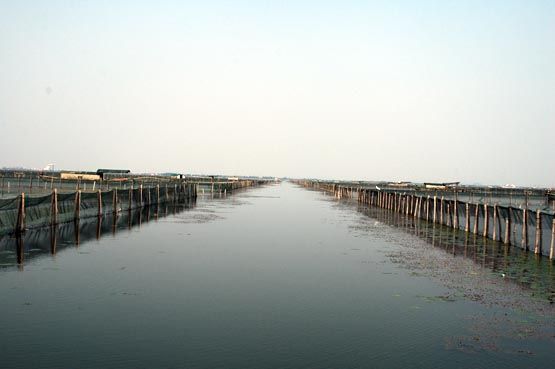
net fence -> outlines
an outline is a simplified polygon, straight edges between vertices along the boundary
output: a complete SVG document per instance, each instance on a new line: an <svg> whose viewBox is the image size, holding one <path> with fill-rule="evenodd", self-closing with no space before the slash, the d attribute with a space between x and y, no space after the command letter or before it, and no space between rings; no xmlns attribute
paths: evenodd
<svg viewBox="0 0 555 369"><path fill-rule="evenodd" d="M130 210L152 205L168 203L179 204L196 197L197 193L196 185L192 183L181 183L168 186L145 187L122 189L114 188L110 190L64 192L52 191L47 194L28 194L22 193L16 196L6 198L0 198L0 234L6 234L21 231L28 228L34 228L56 223L63 223L72 221L76 219L96 216Z"/></svg>

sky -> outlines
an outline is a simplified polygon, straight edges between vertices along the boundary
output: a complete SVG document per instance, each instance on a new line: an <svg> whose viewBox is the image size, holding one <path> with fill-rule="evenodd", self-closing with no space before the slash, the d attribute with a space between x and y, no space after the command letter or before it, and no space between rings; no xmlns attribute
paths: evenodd
<svg viewBox="0 0 555 369"><path fill-rule="evenodd" d="M555 5L555 1L394 1L240 1L0 1L0 167L22 166L39 169L52 162L57 169L95 170L99 168L127 168L135 172L175 172L209 174L286 176L304 178L376 180L459 181L467 183L555 186Z"/></svg>

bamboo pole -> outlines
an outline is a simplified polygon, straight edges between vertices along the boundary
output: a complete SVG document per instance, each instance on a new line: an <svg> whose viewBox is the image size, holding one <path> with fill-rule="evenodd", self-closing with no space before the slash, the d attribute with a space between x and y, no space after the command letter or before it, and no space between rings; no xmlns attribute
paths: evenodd
<svg viewBox="0 0 555 369"><path fill-rule="evenodd" d="M552 261L555 257L555 217L552 221L552 231L551 238L550 251L550 255L549 257Z"/></svg>
<svg viewBox="0 0 555 369"><path fill-rule="evenodd" d="M452 225L451 216L452 216L451 211L451 206L450 201L447 200L446 203L446 218L445 225L450 227Z"/></svg>
<svg viewBox="0 0 555 369"><path fill-rule="evenodd" d="M484 205L484 222L483 237L487 237L488 235L489 222L488 205L486 202Z"/></svg>
<svg viewBox="0 0 555 369"><path fill-rule="evenodd" d="M497 241L497 234L498 236L497 227L499 226L497 218L497 204L493 204L493 233L492 237L494 241Z"/></svg>
<svg viewBox="0 0 555 369"><path fill-rule="evenodd" d="M522 220L522 235L521 246L526 250L528 250L528 235L527 218L528 216L527 211L527 207L522 210L523 215Z"/></svg>
<svg viewBox="0 0 555 369"><path fill-rule="evenodd" d="M117 205L118 201L117 192L117 188L115 188L112 190L113 194L113 200L112 198L113 204L112 202L113 208L113 214L116 215L117 215L118 211L118 207Z"/></svg>
<svg viewBox="0 0 555 369"><path fill-rule="evenodd" d="M507 210L507 216L505 220L505 233L504 242L507 246L508 245L510 244L510 240L511 222L511 207L508 207Z"/></svg>
<svg viewBox="0 0 555 369"><path fill-rule="evenodd" d="M453 228L458 229L459 227L458 208L458 200L456 199L454 200L453 215Z"/></svg>
<svg viewBox="0 0 555 369"><path fill-rule="evenodd" d="M465 232L469 232L470 230L470 216L469 203L465 203Z"/></svg>
<svg viewBox="0 0 555 369"><path fill-rule="evenodd" d="M442 196L440 200L440 224L444 225L444 197Z"/></svg>
<svg viewBox="0 0 555 369"><path fill-rule="evenodd" d="M473 232L474 234L478 234L479 226L479 213L480 215L479 209L479 205L477 202L475 205L475 214L474 221Z"/></svg>
<svg viewBox="0 0 555 369"><path fill-rule="evenodd" d="M426 211L425 209L426 214L425 217L426 221L429 221L429 211L430 205L429 207L430 203L430 195L428 195L426 199Z"/></svg>
<svg viewBox="0 0 555 369"><path fill-rule="evenodd" d="M537 209L536 214L536 225L535 244L534 253L536 254L540 254L541 252L541 245L542 239L541 241L542 231L542 226L541 221L542 223L542 218L540 209Z"/></svg>
<svg viewBox="0 0 555 369"><path fill-rule="evenodd" d="M101 190L98 190L97 193L97 200L98 216L101 217L102 215L102 195Z"/></svg>
<svg viewBox="0 0 555 369"><path fill-rule="evenodd" d="M17 220L16 227L16 234L19 234L25 231L25 193L21 192L20 199L19 203Z"/></svg>
<svg viewBox="0 0 555 369"><path fill-rule="evenodd" d="M58 198L57 189L53 189L52 193L51 212L51 225L54 225L58 223Z"/></svg>
<svg viewBox="0 0 555 369"><path fill-rule="evenodd" d="M78 190L75 195L75 201L74 214L74 218L75 220L79 220L80 218L81 198L81 190Z"/></svg>
<svg viewBox="0 0 555 369"><path fill-rule="evenodd" d="M416 206L415 217L420 218L421 211L422 197L420 196L418 196L416 202Z"/></svg>

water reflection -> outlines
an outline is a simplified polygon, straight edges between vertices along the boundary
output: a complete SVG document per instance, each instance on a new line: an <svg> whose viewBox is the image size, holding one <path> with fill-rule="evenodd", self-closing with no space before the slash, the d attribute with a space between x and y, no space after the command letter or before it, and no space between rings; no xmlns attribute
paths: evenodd
<svg viewBox="0 0 555 369"><path fill-rule="evenodd" d="M504 280L510 281L532 291L534 296L548 299L551 303L555 302L555 269L552 262L546 258L525 250L486 238L480 235L468 233L460 230L419 219L412 216L389 211L380 208L363 206L359 204L358 211L384 224L402 229L406 232L413 235L437 248L441 249L455 257L460 257L470 259L483 268L487 268Z"/></svg>
<svg viewBox="0 0 555 369"><path fill-rule="evenodd" d="M178 205L154 205L115 214L110 213L101 217L85 218L71 222L28 230L20 236L11 235L0 238L0 268L17 266L22 271L24 264L33 259L47 255L53 255L67 247L77 247L83 243L92 240L97 240L108 234L115 235L118 231L131 229L135 227L140 227L143 222L147 223L169 215L174 215L192 208L196 205L195 199Z"/></svg>

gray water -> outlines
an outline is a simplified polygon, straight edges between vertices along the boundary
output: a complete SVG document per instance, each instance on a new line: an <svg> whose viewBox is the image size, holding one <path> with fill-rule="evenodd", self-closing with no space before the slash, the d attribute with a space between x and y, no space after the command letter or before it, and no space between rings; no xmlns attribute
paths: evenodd
<svg viewBox="0 0 555 369"><path fill-rule="evenodd" d="M53 238L50 229L28 234L19 243L12 239L0 240L0 368L444 368L497 368L550 367L555 357L555 318L552 301L555 276L551 263L487 241L464 238L461 234L374 208L364 208L286 183L239 192L226 198L202 199L189 209L151 210L122 219L83 223L79 232L72 225L59 228Z"/></svg>

